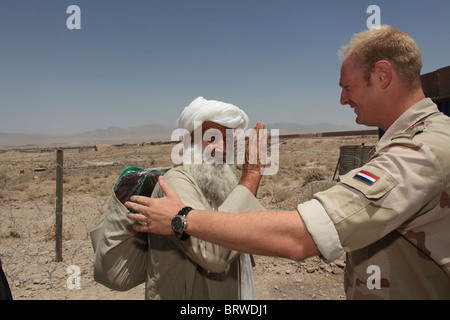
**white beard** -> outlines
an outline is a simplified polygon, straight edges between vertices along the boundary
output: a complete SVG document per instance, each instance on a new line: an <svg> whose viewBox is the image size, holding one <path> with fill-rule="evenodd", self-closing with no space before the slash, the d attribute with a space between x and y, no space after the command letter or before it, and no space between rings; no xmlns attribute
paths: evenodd
<svg viewBox="0 0 450 320"><path fill-rule="evenodd" d="M207 164L204 159L202 164L183 164L183 170L192 176L203 193L207 200L211 201L212 207L216 209L221 205L231 192L237 185L238 181L234 169L234 165L222 164ZM198 146L194 146L191 150L191 156L195 152L202 152Z"/></svg>

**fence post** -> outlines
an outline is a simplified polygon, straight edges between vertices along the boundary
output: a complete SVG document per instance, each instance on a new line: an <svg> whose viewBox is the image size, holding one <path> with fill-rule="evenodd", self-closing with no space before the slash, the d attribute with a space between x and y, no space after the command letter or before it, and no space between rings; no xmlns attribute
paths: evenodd
<svg viewBox="0 0 450 320"><path fill-rule="evenodd" d="M59 149L57 151L56 181L56 220L55 237L56 235L55 252L56 256L55 258L56 262L62 262L62 220L63 198L63 150Z"/></svg>

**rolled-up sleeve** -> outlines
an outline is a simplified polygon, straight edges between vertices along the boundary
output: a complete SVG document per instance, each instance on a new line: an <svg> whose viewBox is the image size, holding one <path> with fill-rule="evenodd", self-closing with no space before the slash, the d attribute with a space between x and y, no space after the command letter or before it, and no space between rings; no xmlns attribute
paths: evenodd
<svg viewBox="0 0 450 320"><path fill-rule="evenodd" d="M298 205L297 209L303 220L321 255L326 262L330 262L340 257L344 254L344 250L342 246L337 232L332 221L319 201L314 199Z"/></svg>

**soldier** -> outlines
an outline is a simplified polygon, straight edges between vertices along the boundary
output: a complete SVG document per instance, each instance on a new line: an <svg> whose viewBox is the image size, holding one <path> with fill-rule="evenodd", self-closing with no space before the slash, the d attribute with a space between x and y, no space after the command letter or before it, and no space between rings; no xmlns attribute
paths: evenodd
<svg viewBox="0 0 450 320"><path fill-rule="evenodd" d="M327 261L332 261L346 252L347 264L344 283L347 299L450 299L450 164L450 119L438 111L437 106L429 99L425 97L421 86L420 75L422 64L420 51L413 39L403 32L389 26L383 26L378 29L367 30L355 35L348 45L341 50L342 62L340 84L342 88L341 103L354 109L357 123L381 128L385 133L376 146L376 152L367 164L341 177L341 182L330 189L316 194L313 200L298 205L297 211L246 212L229 215L192 210L188 217L185 233L243 252L286 257L298 261L317 254ZM172 235L170 220L184 205L162 179L160 183L167 197L159 200L136 197L127 206L139 213L128 215L134 220L147 222L148 227L136 226L137 231Z"/></svg>

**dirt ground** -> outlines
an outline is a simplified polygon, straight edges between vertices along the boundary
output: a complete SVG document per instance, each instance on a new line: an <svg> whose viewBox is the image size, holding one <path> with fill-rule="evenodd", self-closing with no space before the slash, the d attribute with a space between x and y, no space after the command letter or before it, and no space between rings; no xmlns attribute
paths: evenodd
<svg viewBox="0 0 450 320"><path fill-rule="evenodd" d="M55 190L56 180L56 155L54 151L44 152L31 151L27 152L12 151L0 153L0 258L15 300L143 300L145 287L141 285L126 292L113 291L95 282L92 276L93 252L88 232L102 220L110 193L121 171L128 166L137 166L143 168L164 168L172 166L170 154L174 144L141 143L98 144L96 149L65 149L63 171L64 176L62 261L56 262ZM280 139L279 150L280 169L277 174L263 177L258 193L261 203L269 209L295 209L297 204L311 198L312 194L330 187L336 183L332 178L337 176L336 172L341 146L370 146L376 144L377 136L358 136L354 137ZM345 267L345 256L329 264L316 257L297 262L281 258L256 256L254 272L258 300L344 300L343 277Z"/></svg>

